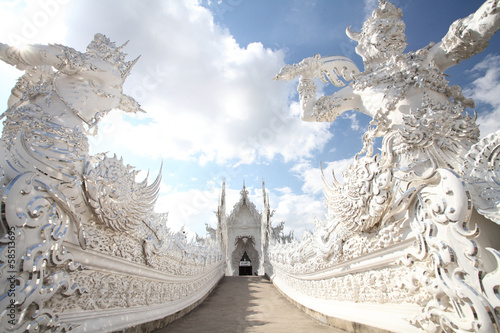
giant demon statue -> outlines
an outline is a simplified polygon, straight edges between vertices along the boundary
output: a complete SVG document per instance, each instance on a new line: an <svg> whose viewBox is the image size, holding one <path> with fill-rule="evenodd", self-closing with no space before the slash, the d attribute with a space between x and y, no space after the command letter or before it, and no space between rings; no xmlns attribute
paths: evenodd
<svg viewBox="0 0 500 333"><path fill-rule="evenodd" d="M371 126L364 136L364 148L344 174L344 184L334 181L330 186L325 179L325 193L329 214L326 222L320 223L309 241L315 245L297 244L298 262L306 260L304 254L314 251L328 261L342 261L358 250L346 246L348 239L360 234L377 244L374 249L396 242L404 236L401 230L408 227L417 240L415 249L408 252L408 265L415 263L414 286L426 287L434 298L427 304L422 318L416 320L428 330L472 331L479 327L485 332L493 332L499 325L498 269L494 269L500 253L493 249L477 249L479 230L475 220L471 220L473 202L475 210L494 222L500 224L499 136L490 136L478 143L479 131L474 118L465 113L466 107L473 107L473 101L464 97L459 86L449 86L444 70L484 50L489 40L500 26L500 10L498 0L488 0L474 13L453 23L442 40L415 51L404 53L406 46L405 25L402 20L402 11L387 1L380 0L378 7L365 22L360 33L347 28L348 37L358 42L355 52L363 58L364 71L360 71L350 59L341 56L323 57L317 55L281 69L276 79L290 80L299 76L298 90L303 121L333 121L346 110L356 110L372 117ZM316 98L315 77L343 88L330 95ZM381 155L373 155L373 137L383 137ZM346 86L339 76L350 82ZM484 266L478 262L484 259Z"/></svg>
<svg viewBox="0 0 500 333"><path fill-rule="evenodd" d="M360 33L347 28L347 35L359 43L355 50L363 59L365 69L362 73L350 59L340 56L322 57L318 55L305 59L298 64L285 66L275 78L289 80L300 75L298 88L302 112L301 118L306 121L333 121L346 110L357 110L372 117L371 127L364 135L365 147L361 153L368 152L346 171L346 185L335 182L326 191L329 207L335 220L344 222L339 233L368 230L381 222L389 209L412 182L430 177L439 168L449 168L460 173L465 156L478 139L479 131L475 123L475 119L463 114L465 109L473 106L473 101L464 97L459 86L448 86L444 70L484 50L489 40L499 27L500 15L496 1L488 1L478 11L467 18L455 22L440 43L431 43L422 49L408 53L403 53L406 46L405 25L402 19L402 11L389 2L381 1L379 6L365 22ZM315 77L325 80L325 74L336 87L345 85L337 76L351 81L348 85L331 95L316 98ZM381 157L373 156L372 139L377 136L384 137Z"/></svg>
<svg viewBox="0 0 500 333"><path fill-rule="evenodd" d="M115 157L89 156L87 134L89 129L95 129L101 117L115 108L128 112L142 111L134 99L122 93L122 87L135 61L125 61L125 54L103 34L97 34L84 53L62 45L32 45L20 48L0 44L0 59L24 72L13 89L6 111L0 152L2 223L0 257L0 311L2 315L1 329L12 331L36 330L42 327L56 327L57 317L43 305L56 293L71 294L80 289L65 274L67 269L73 270L79 268L63 243L68 242L86 248L85 222L94 221L105 225L116 231L125 232L143 240L146 254L158 250L162 243L159 227L152 223L152 208L157 198L160 177L151 185L135 182L136 172Z"/></svg>

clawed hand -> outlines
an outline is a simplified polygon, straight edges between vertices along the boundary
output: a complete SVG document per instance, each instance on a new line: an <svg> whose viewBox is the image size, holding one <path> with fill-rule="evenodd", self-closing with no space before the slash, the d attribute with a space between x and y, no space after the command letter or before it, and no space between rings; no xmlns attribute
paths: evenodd
<svg viewBox="0 0 500 333"><path fill-rule="evenodd" d="M318 53L317 55L303 59L300 63L291 65L287 65L282 68L279 73L275 76L274 80L291 80L298 76L301 76L307 78L322 77L322 70L321 66L322 64L321 57Z"/></svg>
<svg viewBox="0 0 500 333"><path fill-rule="evenodd" d="M319 54L312 57L306 58L297 64L289 65L284 66L274 78L276 80L291 80L298 76L307 79L319 78L321 80L326 83L328 82L326 78L334 85L340 87L345 86L345 83L339 79L339 76L349 81L352 80L355 74L359 73L359 70L351 59L341 56L331 56L322 58Z"/></svg>

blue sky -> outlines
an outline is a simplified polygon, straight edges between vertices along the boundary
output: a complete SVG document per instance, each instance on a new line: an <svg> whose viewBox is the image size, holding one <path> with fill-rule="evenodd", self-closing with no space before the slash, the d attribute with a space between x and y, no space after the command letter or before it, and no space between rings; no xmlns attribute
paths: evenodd
<svg viewBox="0 0 500 333"><path fill-rule="evenodd" d="M323 199L319 162L339 173L362 147L361 138L370 120L359 113L347 112L333 123L306 123L299 120L297 83L271 80L283 65L300 61L315 54L349 56L363 69L361 58L353 52L356 45L345 34L345 28L350 25L357 31L376 5L376 1L328 0L305 1L279 0L209 0L133 1L62 0L0 1L0 41L10 44L25 43L61 43L83 51L97 32L103 33L118 44L130 40L125 50L131 59L142 56L124 86L124 92L135 97L148 114L128 115L113 110L101 123L98 135L90 139L92 153L109 152L122 156L126 162L154 178L163 161L162 190L155 210L169 213L169 226L176 230L184 225L190 231L204 234L204 223L214 224L222 176L226 178L228 189L228 213L237 200L244 180L256 205L261 206L261 178L265 180L275 214L274 224L283 220L300 235L302 229L314 229L313 218L323 219L326 211ZM500 36L495 35L486 51L447 71L451 84L460 84L468 97L474 97L483 135L500 128L500 90L499 86ZM393 1L403 10L409 51L421 48L431 41L438 42L446 33L451 23L475 11L483 1L457 0ZM0 101L5 107L9 92L20 72L3 63L0 67ZM322 85L317 93L331 93L333 88Z"/></svg>

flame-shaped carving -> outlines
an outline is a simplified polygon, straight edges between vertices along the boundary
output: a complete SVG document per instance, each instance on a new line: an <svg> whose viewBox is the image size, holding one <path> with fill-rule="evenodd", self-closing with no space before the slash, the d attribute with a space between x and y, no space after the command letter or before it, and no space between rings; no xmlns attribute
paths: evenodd
<svg viewBox="0 0 500 333"><path fill-rule="evenodd" d="M473 146L467 155L463 165L463 173L470 190L473 195L473 203L478 212L500 225L500 130L489 135Z"/></svg>
<svg viewBox="0 0 500 333"><path fill-rule="evenodd" d="M359 159L344 172L344 185L338 182L333 174L333 183L329 185L323 174L324 190L327 204L330 213L337 218L346 229L352 232L366 231L372 228L381 220L384 213L387 209L391 198L390 190L392 185L392 174L390 168L381 168L378 154L372 157L366 156Z"/></svg>
<svg viewBox="0 0 500 333"><path fill-rule="evenodd" d="M155 203L158 195L161 178L161 170L155 181L149 185L147 183L147 177L141 182L136 182L135 179L138 172L134 170L130 165L124 165L123 160L116 157L110 158L104 155L98 155L91 158L87 163L84 175L84 180L86 195L93 210L99 221L116 231L127 232L133 232L140 226L147 222L145 220L153 209Z"/></svg>

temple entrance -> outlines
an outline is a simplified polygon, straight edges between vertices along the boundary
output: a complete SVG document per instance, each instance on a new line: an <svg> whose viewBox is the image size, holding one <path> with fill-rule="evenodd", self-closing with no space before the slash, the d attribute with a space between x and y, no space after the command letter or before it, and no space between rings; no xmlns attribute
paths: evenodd
<svg viewBox="0 0 500 333"><path fill-rule="evenodd" d="M259 254L255 248L255 238L252 236L238 236L235 241L236 247L232 254L232 275L236 276L240 275L253 275L257 272L259 265Z"/></svg>
<svg viewBox="0 0 500 333"><path fill-rule="evenodd" d="M252 275L252 264L249 257L245 251L239 263L239 276L245 276Z"/></svg>

